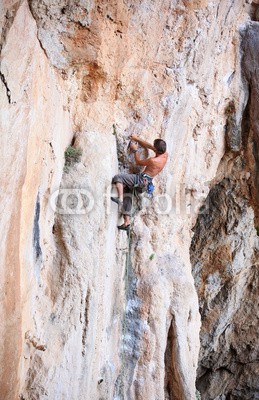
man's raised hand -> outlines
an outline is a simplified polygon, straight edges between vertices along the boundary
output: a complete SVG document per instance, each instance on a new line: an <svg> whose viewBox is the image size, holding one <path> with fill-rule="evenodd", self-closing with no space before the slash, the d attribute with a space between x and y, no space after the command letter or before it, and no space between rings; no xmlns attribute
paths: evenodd
<svg viewBox="0 0 259 400"><path fill-rule="evenodd" d="M132 143L131 141L130 145L130 149L134 151L138 150L138 144L136 143Z"/></svg>

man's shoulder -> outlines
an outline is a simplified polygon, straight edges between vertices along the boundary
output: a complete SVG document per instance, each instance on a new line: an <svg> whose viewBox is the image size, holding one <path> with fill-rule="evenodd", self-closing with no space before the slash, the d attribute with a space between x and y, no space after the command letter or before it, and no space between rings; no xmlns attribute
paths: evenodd
<svg viewBox="0 0 259 400"><path fill-rule="evenodd" d="M168 160L168 153L166 153L168 152L164 153L163 163L163 167L164 167Z"/></svg>

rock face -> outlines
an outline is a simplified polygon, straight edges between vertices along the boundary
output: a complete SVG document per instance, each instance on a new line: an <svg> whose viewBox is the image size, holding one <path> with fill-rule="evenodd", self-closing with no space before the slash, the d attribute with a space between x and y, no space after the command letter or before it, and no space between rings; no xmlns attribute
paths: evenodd
<svg viewBox="0 0 259 400"><path fill-rule="evenodd" d="M250 204L249 182L244 174L242 182L240 176L244 170L245 160L240 156L231 160L232 166L222 181L212 188L205 204L204 213L199 216L192 244L192 259L194 275L200 301L200 310L202 318L200 364L198 375L198 388L206 399L224 398L237 399L245 399L258 398L259 389L257 377L258 371L258 344L256 340L256 333L258 329L258 269L256 265L258 261L258 239L254 224L254 212Z"/></svg>
<svg viewBox="0 0 259 400"><path fill-rule="evenodd" d="M191 257L196 285L200 302L200 310L202 319L200 365L198 373L198 388L206 399L259 399L258 363L259 345L256 337L259 327L258 298L258 181L258 84L255 73L258 63L259 30L257 23L250 23L242 32L243 73L249 96L242 123L242 145L239 152L228 151L222 159L212 187L196 223L191 249ZM235 127L229 135L236 136Z"/></svg>
<svg viewBox="0 0 259 400"><path fill-rule="evenodd" d="M251 158L251 138L243 145L248 120L243 114L248 94L241 75L240 27L251 26L249 14L256 16L256 6L239 1L222 0L215 2L205 0L181 1L79 1L3 1L0 6L1 42L0 75L1 129L3 140L3 166L1 176L3 184L1 242L1 357L0 397L6 400L63 399L155 399L194 400L199 347L200 318L189 253L192 231L200 207L209 193L209 182L216 179L205 204L211 199L215 204L210 217L203 216L207 232L198 218L192 248L192 257L203 322L201 341L201 366L198 373L198 386L205 399L231 394L232 398L240 398L247 393L256 393L256 323L251 326L247 315L255 315L257 237L253 222L256 207L253 202L256 191L256 169ZM132 156L128 150L128 134L138 133L149 142L159 136L167 141L170 160L156 181L156 197L151 201L143 196L141 209L134 213L130 236L117 231L117 208L110 203L111 179L118 171L132 170ZM225 154L226 108L233 98L235 102L236 147ZM69 145L82 154L80 162L65 166L64 153ZM207 267L210 250L218 260L218 267L214 270ZM218 344L219 338L227 346L227 368ZM222 296L230 297L225 310L220 309ZM250 350L243 343L249 332ZM238 148L242 123L242 151ZM249 352L250 365L243 360ZM227 169L226 177L222 172L223 164ZM218 213L225 228L221 228ZM240 335L240 323L245 328ZM242 172L243 182L237 175Z"/></svg>

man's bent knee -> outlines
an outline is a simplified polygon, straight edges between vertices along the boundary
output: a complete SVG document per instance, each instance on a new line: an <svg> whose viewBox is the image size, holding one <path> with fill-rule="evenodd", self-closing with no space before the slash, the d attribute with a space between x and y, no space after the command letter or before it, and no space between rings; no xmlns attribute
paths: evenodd
<svg viewBox="0 0 259 400"><path fill-rule="evenodd" d="M123 183L122 178L120 174L115 175L112 179L112 184L121 183Z"/></svg>

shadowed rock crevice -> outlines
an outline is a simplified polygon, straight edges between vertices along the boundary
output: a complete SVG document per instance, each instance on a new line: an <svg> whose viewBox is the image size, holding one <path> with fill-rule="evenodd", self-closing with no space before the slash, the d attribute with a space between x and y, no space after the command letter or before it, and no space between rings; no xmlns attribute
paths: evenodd
<svg viewBox="0 0 259 400"><path fill-rule="evenodd" d="M83 325L82 340L82 355L84 356L86 352L86 344L87 332L89 321L89 313L90 301L90 297L91 293L89 288L87 291L87 292L85 300L84 310L84 314L83 317L80 313L80 321Z"/></svg>
<svg viewBox="0 0 259 400"><path fill-rule="evenodd" d="M250 14L252 22L253 21L259 21L259 5L258 0L253 0L249 1L251 2Z"/></svg>
<svg viewBox="0 0 259 400"><path fill-rule="evenodd" d="M38 193L37 198L35 210L34 224L33 231L33 244L35 252L36 259L39 259L42 254L42 252L40 244L40 228L39 224L40 214L40 200L39 195Z"/></svg>
<svg viewBox="0 0 259 400"><path fill-rule="evenodd" d="M167 345L166 348L164 362L165 360L165 378L164 383L165 393L164 400L183 400L184 398L182 394L183 393L182 388L180 382L180 378L177 365L178 364L177 359L177 339L175 331L175 321L173 317L168 331Z"/></svg>
<svg viewBox="0 0 259 400"><path fill-rule="evenodd" d="M65 285L66 271L67 265L71 265L70 255L69 251L69 247L65 238L64 222L61 216L57 216L55 223L52 229L54 234L54 238L56 245L56 252L50 278L52 283L50 287L51 291L51 297L53 302L55 303L62 287Z"/></svg>
<svg viewBox="0 0 259 400"><path fill-rule="evenodd" d="M5 86L7 98L10 105L12 103L11 96L11 92L9 88L5 77L3 73L1 71L0 74L0 78L4 86Z"/></svg>
<svg viewBox="0 0 259 400"><path fill-rule="evenodd" d="M247 108L244 115L244 119L249 122L245 123L244 127L250 141L250 149L248 141L248 151L252 152L252 156L250 162L250 167L254 184L252 196L253 205L255 212L255 223L257 227L259 220L259 211L258 207L259 201L259 123L258 125L259 117L259 101L258 103L259 95L259 77L258 73L259 69L259 24L252 21L241 34L242 36L242 43L241 43L243 55L242 64L242 68L245 81L248 88L249 98Z"/></svg>

